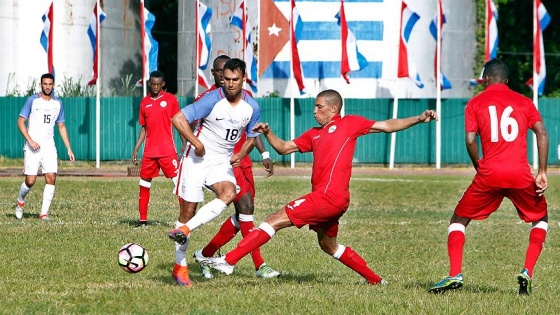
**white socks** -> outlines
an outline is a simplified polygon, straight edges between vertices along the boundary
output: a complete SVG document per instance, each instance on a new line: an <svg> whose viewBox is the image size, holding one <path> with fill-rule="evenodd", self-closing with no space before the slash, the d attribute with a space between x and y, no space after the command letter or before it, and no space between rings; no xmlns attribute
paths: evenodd
<svg viewBox="0 0 560 315"><path fill-rule="evenodd" d="M26 185L24 180L20 187L18 199L19 202L24 203L25 196L28 194L31 188Z"/></svg>
<svg viewBox="0 0 560 315"><path fill-rule="evenodd" d="M55 185L47 184L46 184L44 188L43 197L42 207L41 212L41 216L47 215L52 201L54 196L55 189Z"/></svg>
<svg viewBox="0 0 560 315"><path fill-rule="evenodd" d="M200 226L207 223L211 221L221 214L228 206L221 200L216 198L208 203L198 210L194 217L189 220L186 224L188 228L189 228L191 232Z"/></svg>

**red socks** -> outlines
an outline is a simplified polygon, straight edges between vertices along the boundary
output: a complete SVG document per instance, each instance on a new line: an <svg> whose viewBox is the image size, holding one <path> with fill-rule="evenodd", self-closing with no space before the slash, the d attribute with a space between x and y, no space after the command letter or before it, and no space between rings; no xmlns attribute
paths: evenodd
<svg viewBox="0 0 560 315"><path fill-rule="evenodd" d="M367 265L367 263L354 250L347 246L344 251L338 260L345 265L361 275L371 284L377 284L381 283L382 278L371 270Z"/></svg>
<svg viewBox="0 0 560 315"><path fill-rule="evenodd" d="M242 258L254 250L260 247L271 239L271 236L263 230L257 228L252 230L249 234L245 236L235 249L231 251L226 255L225 259L230 265L234 265Z"/></svg>
<svg viewBox="0 0 560 315"><path fill-rule="evenodd" d="M264 265L264 260L261 255L260 248L261 247L258 247L252 251L251 252L252 259L254 263L256 271L263 263ZM252 221L247 221L245 222L240 220L239 225L240 223L240 229L243 236L244 237L250 233L253 228L254 230L254 222Z"/></svg>
<svg viewBox="0 0 560 315"><path fill-rule="evenodd" d="M149 202L150 198L150 188L140 185L139 196L139 211L140 221L147 221L148 207Z"/></svg>
<svg viewBox="0 0 560 315"><path fill-rule="evenodd" d="M238 231L236 227L233 223L231 217L228 217L212 240L203 249L201 254L205 257L212 257L216 252L220 248L231 240L235 236Z"/></svg>
<svg viewBox="0 0 560 315"><path fill-rule="evenodd" d="M463 248L465 243L465 233L461 231L453 230L448 235L448 240L447 245L448 249L448 253L450 260L450 268L449 275L453 277L461 273L462 267L463 252Z"/></svg>
<svg viewBox="0 0 560 315"><path fill-rule="evenodd" d="M542 251L546 236L547 232L546 230L539 228L532 228L529 237L529 244L527 249L525 262L524 266L528 271L530 278L533 274L533 270L535 266L539 256Z"/></svg>

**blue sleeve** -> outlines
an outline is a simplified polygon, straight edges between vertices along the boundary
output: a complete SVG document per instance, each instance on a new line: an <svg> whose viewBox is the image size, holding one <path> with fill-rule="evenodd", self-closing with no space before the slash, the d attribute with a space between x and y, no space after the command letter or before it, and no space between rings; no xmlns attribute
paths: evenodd
<svg viewBox="0 0 560 315"><path fill-rule="evenodd" d="M251 97L248 97L247 101L248 103L252 108L253 109L253 113L249 122L247 126L246 131L247 137L251 138L255 138L260 134L256 132L251 131L260 120L261 113L260 112L260 107L258 103Z"/></svg>
<svg viewBox="0 0 560 315"><path fill-rule="evenodd" d="M186 118L190 122L204 118L208 116L212 110L215 104L222 98L218 89L206 94L202 98L195 102L184 107L181 111Z"/></svg>
<svg viewBox="0 0 560 315"><path fill-rule="evenodd" d="M32 104L35 99L37 99L37 94L34 95L29 97L26 101L20 112L19 116L25 118L25 119L29 118L29 116L31 112Z"/></svg>
<svg viewBox="0 0 560 315"><path fill-rule="evenodd" d="M56 121L57 124L65 122L65 113L63 104L61 100L57 99L56 100L60 103L60 107L59 114Z"/></svg>

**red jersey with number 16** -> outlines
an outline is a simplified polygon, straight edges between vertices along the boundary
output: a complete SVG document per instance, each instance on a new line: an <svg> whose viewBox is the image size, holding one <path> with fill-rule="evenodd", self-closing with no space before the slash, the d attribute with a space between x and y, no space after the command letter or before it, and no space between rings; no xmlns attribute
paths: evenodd
<svg viewBox="0 0 560 315"><path fill-rule="evenodd" d="M527 133L537 122L542 121L540 114L530 99L509 89L506 84L491 84L481 93L469 100L465 109L465 132L476 132L480 138L482 149L482 157L478 163L477 173L483 180L485 184L493 187L512 188L525 188L534 182L527 156Z"/></svg>
<svg viewBox="0 0 560 315"><path fill-rule="evenodd" d="M177 154L173 136L173 128L171 120L174 115L180 111L177 98L172 94L161 91L157 98L153 98L149 95L143 98L140 103L139 124L146 128L146 138L144 146L143 156L154 158L168 156Z"/></svg>
<svg viewBox="0 0 560 315"><path fill-rule="evenodd" d="M375 121L367 119L361 116L349 115L342 118L337 115L327 125L310 129L297 138L293 140L301 152L313 152L313 163L311 183L312 183L312 191L320 191L330 196L344 209L348 208L350 195L349 190L349 183L351 175L353 157L355 150L357 138L368 133Z"/></svg>

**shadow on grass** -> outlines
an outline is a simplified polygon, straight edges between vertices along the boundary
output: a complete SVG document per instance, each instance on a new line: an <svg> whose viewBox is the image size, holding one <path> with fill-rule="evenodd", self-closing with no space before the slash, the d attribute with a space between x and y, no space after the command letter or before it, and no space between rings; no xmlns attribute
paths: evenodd
<svg viewBox="0 0 560 315"><path fill-rule="evenodd" d="M466 284L461 288L444 292L443 293L435 294L433 295L439 295L451 293L456 292L479 293L502 293L506 294L511 293L511 288L499 288L495 286L490 286L486 285L482 286L475 286ZM427 282L424 281L420 282L409 283L405 284L405 288L412 289L424 290L427 294L428 291L435 282Z"/></svg>
<svg viewBox="0 0 560 315"><path fill-rule="evenodd" d="M124 224L129 226L132 228L136 226L136 224L140 221L137 219L122 219L118 222L121 224ZM148 220L148 226L169 226L166 222L162 222L157 220Z"/></svg>

